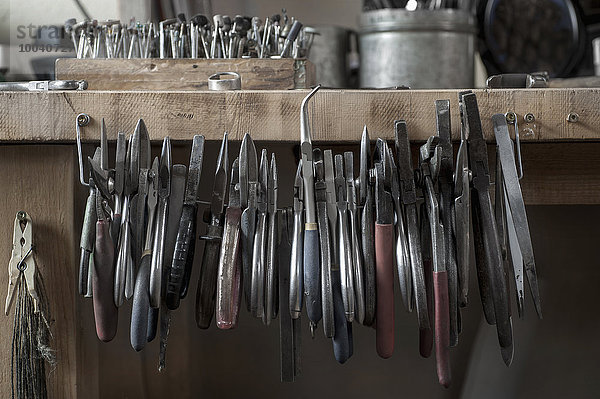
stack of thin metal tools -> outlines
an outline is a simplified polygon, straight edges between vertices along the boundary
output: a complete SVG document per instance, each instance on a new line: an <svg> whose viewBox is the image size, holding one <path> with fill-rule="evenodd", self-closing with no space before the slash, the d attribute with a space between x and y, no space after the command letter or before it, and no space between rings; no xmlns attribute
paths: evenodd
<svg viewBox="0 0 600 399"><path fill-rule="evenodd" d="M393 146L378 138L373 153L366 125L363 131L358 157L351 151L340 154L312 147L308 104L320 87L316 87L304 99L300 109L301 155L295 175L292 207L281 207L278 195L278 172L275 157L263 149L259 157L249 133L244 136L238 156L229 168L227 133L222 140L210 202L202 203L198 198L205 138L194 135L189 166L172 165L170 141L165 137L160 157L151 158L148 133L142 119L128 140L122 132L117 137L115 169L108 169L106 130L102 123L100 146L89 160L90 178L85 182L82 162L79 179L90 188L81 240L80 293L93 298L97 333L101 340L110 341L117 331L117 308L133 296L130 337L133 348L139 351L160 332L160 368L164 367L170 312L178 308L188 289L194 256L197 204L206 204L204 242L196 300L196 321L199 328L208 329L214 316L218 329L236 328L243 295L248 312L269 326L279 315L282 381L293 381L300 372L300 316L305 306L313 336L320 321L325 336L332 339L335 360L344 364L353 354L353 322L376 328L376 352L385 359L394 352L394 274L398 279L401 301L410 313L415 309L419 331L419 353L429 358L434 347L439 384L450 386L450 348L458 345L461 328L461 309L467 305L472 251L486 322L496 326L503 361L510 366L514 354L509 286L515 287L519 317L523 317L525 271L538 317L542 316L532 244L519 181L522 174L518 128L513 114L497 114L492 117L497 146L495 204L492 200L487 148L475 94L469 91L459 93L461 139L455 163L453 157L449 100L435 101L437 132L420 147L416 171L413 166L406 121L394 121L395 141ZM78 149L81 161L80 128L90 119L82 113L77 120ZM509 133L509 124L514 125L517 152Z"/></svg>
<svg viewBox="0 0 600 399"><path fill-rule="evenodd" d="M199 58L211 59L218 58L307 58L316 31L309 27L303 27L301 22L290 16L283 10L282 15L278 14L265 18L264 22L258 17L215 15L212 18L199 14L187 20L184 14L179 14L177 18L166 19L158 23L150 22L143 23L133 19L128 23L122 23L118 20L96 21L86 20L79 22L72 18L65 22L65 31L71 38L78 58L190 58L194 59Z"/></svg>

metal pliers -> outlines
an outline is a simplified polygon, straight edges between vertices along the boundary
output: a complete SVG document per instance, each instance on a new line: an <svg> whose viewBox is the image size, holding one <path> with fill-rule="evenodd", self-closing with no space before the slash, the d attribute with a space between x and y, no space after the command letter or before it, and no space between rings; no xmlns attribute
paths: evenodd
<svg viewBox="0 0 600 399"><path fill-rule="evenodd" d="M130 333L130 342L135 351L139 351L143 349L147 341L149 322L149 315L152 311L150 307L150 296L149 289L152 252L156 224L155 221L156 209L158 201L159 175L159 158L155 157L150 169L142 169L140 174L139 183L140 191L146 193L146 201L140 206L146 210L145 224L143 217L138 223L138 228L145 232L143 243L143 249L140 261L140 265L136 277L133 300Z"/></svg>
<svg viewBox="0 0 600 399"><path fill-rule="evenodd" d="M333 337L335 332L334 319L333 296L332 288L331 271L333 261L332 247L332 231L330 230L328 213L327 198L327 188L325 180L325 167L321 150L317 148L313 150L314 167L315 175L315 193L320 244L321 266L321 284L322 304L323 324L325 336L329 338ZM335 230L333 236L335 239Z"/></svg>
<svg viewBox="0 0 600 399"><path fill-rule="evenodd" d="M459 99L463 105L463 110L468 132L468 144L470 168L472 172L472 211L476 259L482 303L493 303L493 320L490 320L491 314L486 314L487 322L495 322L503 360L508 366L512 361L513 352L512 331L512 323L508 298L507 286L501 254L497 227L489 191L491 185L488 164L487 148L482 129L476 97L475 93L460 93Z"/></svg>
<svg viewBox="0 0 600 399"><path fill-rule="evenodd" d="M387 145L384 140L378 139L379 159L375 163L375 201L376 209L375 232L375 250L377 293L376 324L376 343L377 353L384 358L388 358L392 356L394 345L394 304L393 281L394 253L394 246L389 244L394 242L394 212L391 188L391 161Z"/></svg>
<svg viewBox="0 0 600 399"><path fill-rule="evenodd" d="M405 223L407 230L409 251L412 273L413 289L415 300L416 311L419 324L419 328L422 332L426 330L430 329L430 322L428 313L427 296L419 235L419 229L416 204L417 199L413 168L411 158L411 150L405 121L398 119L395 123L395 141L396 153L398 161L398 175L400 186L400 197L404 210Z"/></svg>
<svg viewBox="0 0 600 399"><path fill-rule="evenodd" d="M537 315L542 318L541 304L532 244L527 218L516 166L513 142L510 137L505 114L497 114L492 117L497 146L497 151L500 170L496 178L496 187L503 187L495 201L504 204L509 247L512 260L517 291L517 301L519 314L522 318L523 313L524 295L522 273L524 267Z"/></svg>
<svg viewBox="0 0 600 399"><path fill-rule="evenodd" d="M455 347L458 343L459 326L460 316L458 306L458 273L456 251L456 244L454 234L454 213L453 154L451 139L450 100L438 100L435 103L436 111L437 136L439 140L438 150L440 153L439 157L438 172L439 211L443 229L445 259L448 283L449 329L450 346Z"/></svg>
<svg viewBox="0 0 600 399"><path fill-rule="evenodd" d="M253 266L252 259L252 255L256 222L257 200L258 172L258 165L256 148L249 134L245 134L240 147L239 159L240 205L242 210L241 221L241 251L244 291L247 309L250 310L251 298L251 292L252 270Z"/></svg>
<svg viewBox="0 0 600 399"><path fill-rule="evenodd" d="M240 171L238 158L233 161L229 193L229 203L225 213L225 217L223 237L220 251L218 268L217 281L216 318L217 327L221 329L230 329L236 327L239 314L239 309L241 297L241 276L240 223L242 213L240 205Z"/></svg>
<svg viewBox="0 0 600 399"><path fill-rule="evenodd" d="M459 148L457 152L456 165L454 175L454 208L455 216L454 231L456 239L456 249L458 269L459 289L459 304L462 308L468 304L468 294L471 248L471 238L470 234L471 224L471 199L470 195L471 173L469 168L468 147L467 141L468 135L468 125L465 119L462 101L459 101L459 108L461 119L461 138Z"/></svg>
<svg viewBox="0 0 600 399"><path fill-rule="evenodd" d="M423 191L432 247L433 279L435 332L436 366L439 383L447 388L451 381L449 361L449 320L448 277L446 268L447 262L445 248L444 227L441 222L439 201L435 189L439 174L442 160L442 150L439 145L440 139L437 135L428 139L427 143L421 146L419 154L420 172L420 181ZM429 238L422 237L422 241Z"/></svg>
<svg viewBox="0 0 600 399"><path fill-rule="evenodd" d="M341 289L346 318L348 322L353 322L355 314L355 302L356 300L354 286L354 270L350 232L350 225L348 211L348 205L346 179L344 173L344 160L342 154L335 155L335 182L338 218L337 229L338 258L341 280Z"/></svg>
<svg viewBox="0 0 600 399"><path fill-rule="evenodd" d="M150 304L153 309L159 309L161 301L163 270L165 262L165 251L166 233L168 213L168 203L171 192L172 156L171 155L171 145L169 137L165 137L162 148L158 173L158 203L154 240L152 250L152 258L150 276L150 284L149 288L150 296Z"/></svg>
<svg viewBox="0 0 600 399"><path fill-rule="evenodd" d="M166 300L166 305L170 310L174 310L178 308L181 300L186 296L191 274L195 250L196 238L196 221L198 193L203 161L204 146L205 138L201 135L195 135L193 139L189 167L181 216L178 222L178 229L174 253L167 285Z"/></svg>
<svg viewBox="0 0 600 399"><path fill-rule="evenodd" d="M308 317L311 323L315 325L322 319L322 313L320 271L319 240L314 188L313 151L308 116L307 105L312 96L319 90L320 85L312 90L304 99L301 106L300 115L301 142L302 174L304 190L304 203L305 215L303 253L304 291L306 298L306 306Z"/></svg>
<svg viewBox="0 0 600 399"><path fill-rule="evenodd" d="M252 264L253 262L251 285L251 315L262 319L264 314L265 277L265 273L267 258L268 205L268 165L267 152L264 148L261 153L261 158L259 170L259 184L257 188L257 223L255 231Z"/></svg>
<svg viewBox="0 0 600 399"><path fill-rule="evenodd" d="M363 256L364 276L365 314L363 324L370 327L375 321L376 297L375 258L374 237L374 197L372 180L370 174L372 166L370 142L367 128L365 124L362 135L360 149L359 174L357 183L359 203L361 208L361 239Z"/></svg>
<svg viewBox="0 0 600 399"><path fill-rule="evenodd" d="M289 295L289 308L292 319L299 319L302 308L303 286L303 205L303 201L302 162L300 159L297 169L294 181L293 204L293 226L291 238L290 260Z"/></svg>
<svg viewBox="0 0 600 399"><path fill-rule="evenodd" d="M207 234L201 238L206 240L204 250L198 285L196 300L196 320L198 327L205 329L209 327L211 321L215 310L215 293L217 282L217 274L221 243L223 232L224 202L227 189L228 167L228 144L227 133L225 133L223 139L217 161L210 207L204 218L208 225Z"/></svg>
<svg viewBox="0 0 600 399"><path fill-rule="evenodd" d="M39 298L36 288L36 264L33 255L34 248L31 217L25 211L19 211L15 217L13 233L13 239L11 257L9 261L8 270L9 277L8 286L8 291L5 303L5 313L7 316L13 303L19 284L26 284L26 289L32 300L35 312L39 312Z"/></svg>
<svg viewBox="0 0 600 399"><path fill-rule="evenodd" d="M278 310L278 299L277 295L278 279L278 271L279 267L277 250L278 232L277 208L278 200L278 176L275 153L272 153L268 177L268 190L267 197L268 201L267 208L268 223L267 230L267 250L265 274L264 312L262 317L264 325L270 325L271 321L276 318Z"/></svg>

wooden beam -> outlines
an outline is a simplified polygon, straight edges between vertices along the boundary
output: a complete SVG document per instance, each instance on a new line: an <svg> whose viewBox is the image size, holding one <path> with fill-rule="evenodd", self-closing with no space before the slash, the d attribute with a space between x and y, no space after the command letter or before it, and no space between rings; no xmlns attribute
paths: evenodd
<svg viewBox="0 0 600 399"><path fill-rule="evenodd" d="M208 90L208 77L218 72L236 72L240 74L242 82L242 88L246 90L283 90L308 88L315 85L316 79L315 65L304 59L205 59L82 59L66 58L57 60L55 66L56 79L67 80L87 80L89 90Z"/></svg>
<svg viewBox="0 0 600 399"><path fill-rule="evenodd" d="M54 92L0 92L0 141L19 141L73 142L75 138L75 116L83 111L91 116L92 122L83 132L84 140L99 140L99 121L105 117L111 139L115 139L117 129L132 133L138 118L144 118L152 140L160 140L167 134L174 140L190 140L194 134L202 133L209 140L220 140L224 131L228 131L232 140L240 140L245 132L250 132L255 140L295 142L299 140L299 112L302 99L307 94L306 90L282 91L241 91L233 92L112 91ZM434 100L439 99L451 99L453 136L458 139L460 126L457 102L457 90L434 91L430 90L330 90L322 89L309 106L314 141L355 142L359 139L363 124L367 124L372 137L393 138L393 120L402 118L407 120L411 139L422 142L435 132ZM557 141L600 140L600 114L598 110L600 89L523 89L519 90L476 90L485 132L489 140L492 135L491 114L512 111L517 113L522 140L530 142ZM575 123L567 122L568 113L576 113L580 119ZM531 112L536 120L527 124L522 117Z"/></svg>

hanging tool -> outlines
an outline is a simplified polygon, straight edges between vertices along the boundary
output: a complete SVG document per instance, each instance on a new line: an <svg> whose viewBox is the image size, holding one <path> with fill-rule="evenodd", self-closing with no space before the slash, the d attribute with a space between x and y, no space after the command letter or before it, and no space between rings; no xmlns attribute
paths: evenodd
<svg viewBox="0 0 600 399"><path fill-rule="evenodd" d="M264 294L265 272L267 259L268 221L268 168L267 151L262 149L258 180L259 184L257 188L257 223L255 231L252 264L253 262L251 286L251 315L262 319L264 312Z"/></svg>
<svg viewBox="0 0 600 399"><path fill-rule="evenodd" d="M223 230L224 202L227 189L228 165L228 144L227 133L225 133L223 139L217 161L210 208L206 211L204 219L208 224L206 236L201 237L205 240L205 245L199 279L196 300L196 320L198 327L204 329L208 328L212 319L215 309L215 293L217 282L217 278L218 264Z"/></svg>
<svg viewBox="0 0 600 399"><path fill-rule="evenodd" d="M451 139L450 100L437 100L435 104L436 110L437 137L439 138L438 151L440 152L438 166L436 164L438 176L437 183L439 195L439 214L443 227L445 268L447 273L448 287L449 325L449 342L451 347L458 346L459 322L460 317L458 307L458 273L456 255L456 245L453 231L454 217L453 208L454 204L453 179L453 151Z"/></svg>
<svg viewBox="0 0 600 399"><path fill-rule="evenodd" d="M309 101L319 89L321 85L317 85L302 101L300 113L300 134L302 165L302 173L304 193L305 225L304 223L303 263L304 281L304 293L306 297L306 307L309 320L313 330L322 317L320 270L318 225L315 206L314 183L313 154L310 129L307 106Z"/></svg>
<svg viewBox="0 0 600 399"><path fill-rule="evenodd" d="M134 350L139 351L144 348L147 340L150 306L150 295L149 291L150 273L152 254L152 248L156 227L155 218L158 199L159 179L159 158L155 157L151 168L146 172L147 182L147 219L143 250L139 268L136 278L133 300L130 333L130 342ZM143 179L145 173L141 173L140 179ZM141 223L140 227L145 224Z"/></svg>
<svg viewBox="0 0 600 399"><path fill-rule="evenodd" d="M420 331L430 329L430 321L428 315L426 288L424 278L422 258L419 237L419 228L417 220L417 212L416 203L417 199L413 168L412 166L410 144L405 121L401 120L394 121L395 129L395 144L398 162L398 174L400 182L400 197L404 207L405 223L407 230L410 259L411 264L415 305Z"/></svg>
<svg viewBox="0 0 600 399"><path fill-rule="evenodd" d="M166 305L171 311L179 308L180 300L186 295L192 268L195 251L196 235L196 221L198 192L202 168L205 138L201 135L195 135L193 139L183 205L181 217L178 221L178 228L172 265L171 266L167 285L166 300Z"/></svg>
<svg viewBox="0 0 600 399"><path fill-rule="evenodd" d="M432 248L434 308L435 327L434 325L436 356L436 366L439 383L445 387L449 387L451 379L449 360L449 334L450 330L449 321L448 275L446 268L448 263L446 257L444 231L444 227L440 218L440 206L435 188L441 168L442 158L442 150L439 144L441 139L437 136L432 136L420 149L420 181L424 194ZM422 240L428 238L422 236Z"/></svg>
<svg viewBox="0 0 600 399"><path fill-rule="evenodd" d="M352 152L344 152L344 160L346 184L347 202L348 217L350 221L350 239L352 262L352 269L356 312L356 316L359 323L364 324L365 314L365 293L363 269L363 254L361 246L359 227L359 201L354 178L354 161Z"/></svg>
<svg viewBox="0 0 600 399"><path fill-rule="evenodd" d="M542 318L541 305L532 243L525 208L518 177L516 166L514 151L514 145L509 135L505 114L496 114L492 118L497 145L497 149L501 164L503 181L505 190L508 231L510 238L514 231L516 240L509 240L511 253L513 252L522 254L522 258L535 308L539 318ZM519 303L522 309L522 299ZM519 267L518 263L515 267Z"/></svg>
<svg viewBox="0 0 600 399"><path fill-rule="evenodd" d="M299 318L302 310L303 284L303 200L302 161L300 160L298 164L297 170L294 181L293 206L293 230L291 238L289 290L289 306L291 317L295 320Z"/></svg>
<svg viewBox="0 0 600 399"><path fill-rule="evenodd" d="M268 201L267 208L268 221L267 236L267 251L265 273L264 306L263 323L268 326L272 319L276 318L278 307L277 298L278 276L278 267L277 242L278 238L277 219L277 203L278 177L275 154L271 154L271 160L268 177L268 192L267 197Z"/></svg>
<svg viewBox="0 0 600 399"><path fill-rule="evenodd" d="M319 236L320 241L321 269L321 279L322 309L324 333L326 337L330 338L334 336L334 331L335 327L334 322L333 296L331 279L332 257L332 235L329 224L327 201L327 189L325 179L325 167L321 150L317 148L313 150L313 156L315 176L315 194ZM334 237L336 232L333 232Z"/></svg>
<svg viewBox="0 0 600 399"><path fill-rule="evenodd" d="M152 253L152 258L150 274L150 284L149 288L150 296L150 304L152 308L157 309L160 307L162 284L163 270L165 262L165 244L168 213L168 202L171 191L171 177L172 169L171 146L169 137L165 137L162 148L158 173L158 205L156 219L156 223Z"/></svg>
<svg viewBox="0 0 600 399"><path fill-rule="evenodd" d="M413 296L412 281L412 273L410 263L409 247L403 213L404 213L400 200L400 189L398 177L398 170L394 161L393 154L388 146L388 157L390 161L391 185L391 191L394 208L395 242L395 259L402 299L406 309L411 312L413 307L412 300Z"/></svg>
<svg viewBox="0 0 600 399"><path fill-rule="evenodd" d="M252 264L252 254L256 222L257 198L258 174L257 157L256 148L249 134L245 134L240 147L239 160L240 203L242 211L241 220L241 250L243 279L244 291L247 309L250 310L251 298Z"/></svg>
<svg viewBox="0 0 600 399"><path fill-rule="evenodd" d="M489 284L492 299L499 342L504 362L508 365L512 362L513 349L512 338L512 327L505 275L500 252L498 233L489 192L490 182L488 164L487 147L483 135L476 97L474 93L464 93L461 98L466 121L468 125L468 143L470 167L472 174L473 188L475 192L472 198L473 226L478 225L478 232L474 232L475 247L483 248L484 256L477 259L478 267L482 272L483 279L480 279L480 283Z"/></svg>
<svg viewBox="0 0 600 399"><path fill-rule="evenodd" d="M367 127L365 125L362 132L360 151L360 162L358 184L358 191L360 202L360 207L362 207L361 218L361 240L363 255L364 277L365 312L364 325L371 326L375 321L376 297L375 258L374 237L374 201L373 186L370 175L370 171L372 167L370 143Z"/></svg>
<svg viewBox="0 0 600 399"><path fill-rule="evenodd" d="M281 382L293 382L297 376L301 373L300 356L301 334L300 317L294 318L292 314L284 309L280 313L279 317L280 339L280 358ZM278 244L279 286L279 304L285 304L290 298L290 289L292 286L290 279L290 274L293 269L289 267L288 260L292 257L293 231L295 229L294 208L285 208L279 211L278 219L278 232L279 240Z"/></svg>
<svg viewBox="0 0 600 399"><path fill-rule="evenodd" d="M459 305L464 308L468 302L468 293L471 249L471 238L470 234L471 228L471 204L470 195L471 173L469 169L468 148L467 137L468 139L468 125L465 118L462 101L459 101L459 108L461 119L461 139L457 154L456 165L454 175L454 201L455 221L454 225L456 240L456 248L458 269L459 285Z"/></svg>
<svg viewBox="0 0 600 399"><path fill-rule="evenodd" d="M47 362L53 367L56 362L54 352L49 343L52 337L50 333L49 316L49 306L45 293L43 281L37 268L34 255L35 249L33 241L33 224L30 215L23 211L18 211L14 220L12 249L8 267L8 292L5 304L5 312L7 316L13 304L15 309L13 321L12 347L10 363L11 375L11 392L13 398L47 398L45 363Z"/></svg>
<svg viewBox="0 0 600 399"><path fill-rule="evenodd" d="M394 242L394 214L391 190L391 164L386 143L379 138L378 143L381 149L379 153L380 159L375 164L375 203L376 207L375 238L376 280L377 281L376 340L377 353L383 358L388 358L392 356L394 345L394 304L393 281L394 253L394 246L389 244Z"/></svg>
<svg viewBox="0 0 600 399"><path fill-rule="evenodd" d="M229 202L225 214L224 229L219 258L217 277L216 322L219 329L229 329L234 328L237 324L241 295L241 278L240 223L242 212L240 206L240 171L238 158L236 158L233 163L232 167L229 194Z"/></svg>
<svg viewBox="0 0 600 399"><path fill-rule="evenodd" d="M356 300L354 286L354 279L353 268L354 270L350 233L346 180L344 174L344 160L342 155L339 154L334 157L335 163L335 184L337 196L338 220L337 238L338 250L337 252L340 271L342 297L347 321L352 322L355 316L355 304Z"/></svg>

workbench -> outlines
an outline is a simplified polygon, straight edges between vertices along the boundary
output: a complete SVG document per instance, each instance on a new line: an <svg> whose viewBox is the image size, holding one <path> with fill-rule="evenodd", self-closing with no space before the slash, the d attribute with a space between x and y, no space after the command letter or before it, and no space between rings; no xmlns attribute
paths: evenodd
<svg viewBox="0 0 600 399"><path fill-rule="evenodd" d="M53 346L57 352L58 364L48 378L49 398L97 397L99 391L98 368L107 367L100 353L112 344L101 344L95 337L91 301L80 298L77 292L77 270L81 221L87 190L78 183L75 119L79 113L88 113L92 122L81 131L84 143L98 142L100 119L105 118L110 140L115 140L117 127L131 133L138 118L143 118L154 144L168 134L174 142L174 161L185 163L192 135L202 134L210 141L220 140L224 131L228 131L230 141L238 141L248 131L260 147L266 145L283 155L292 155L299 138L299 108L306 91L293 90L261 91L248 90L233 92L153 91L0 92L0 186L2 190L0 197L0 265L10 259L12 224L17 210L26 210L33 219L37 264L44 278L52 313ZM598 108L600 89L524 89L520 90L476 90L485 135L492 144L491 114L512 111L517 113L525 175L521 182L525 200L528 205L600 204L600 115ZM378 137L392 139L394 119L406 119L414 148L435 132L434 100L451 99L453 138L458 139L460 126L456 90L335 90L321 89L309 107L315 145L358 148L362 125L367 124L372 141ZM295 169L293 156L280 156L282 181L280 197L284 205L292 201L291 176ZM184 348L193 338L185 329L195 328L191 311L183 310L189 321L172 331L173 351ZM0 327L0 348L4 359L10 359L12 313ZM0 397L10 397L10 361L5 361L0 369ZM215 155L204 160L203 181L212 182ZM128 331L127 305L120 315L119 338ZM157 353L137 355L132 350L122 358L132 357L134 365ZM193 309L195 286L184 307ZM0 287L7 287L7 273L0 273ZM185 365L177 364L168 373L175 375ZM119 378L143 378L131 369L132 377L124 374ZM145 366L155 368L154 359ZM89 145L84 155L92 155ZM490 147L491 161L495 158Z"/></svg>

